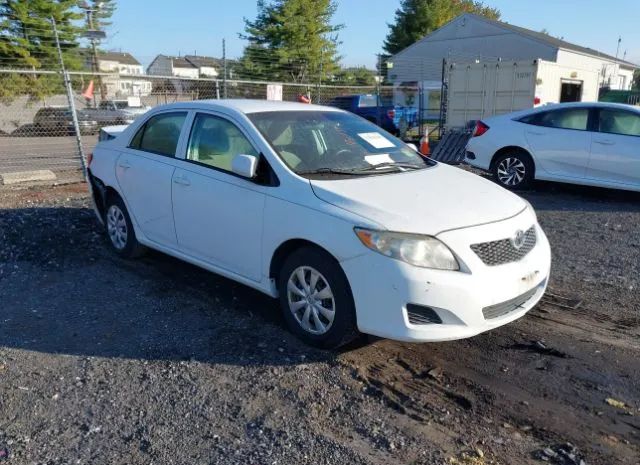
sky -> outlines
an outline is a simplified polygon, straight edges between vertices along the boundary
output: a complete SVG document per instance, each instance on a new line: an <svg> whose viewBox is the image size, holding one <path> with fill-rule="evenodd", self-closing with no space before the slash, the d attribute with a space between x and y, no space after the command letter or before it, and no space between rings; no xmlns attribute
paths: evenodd
<svg viewBox="0 0 640 465"><path fill-rule="evenodd" d="M222 40L226 39L228 58L236 58L241 55L245 42L238 37L238 33L243 31L245 17L252 19L257 15L256 0L119 0L117 10L112 19L113 25L108 29L109 38L103 44L103 49L129 51L146 66L159 53L174 55L195 54L222 57ZM640 0L484 0L485 4L498 8L501 12L503 21L538 31L545 29L552 35L615 56L618 37L622 37L620 57L627 51L626 60L640 64ZM382 44L400 0L337 0L338 7L334 23L345 25L339 34L341 59L344 65L375 67L376 54L381 52Z"/></svg>

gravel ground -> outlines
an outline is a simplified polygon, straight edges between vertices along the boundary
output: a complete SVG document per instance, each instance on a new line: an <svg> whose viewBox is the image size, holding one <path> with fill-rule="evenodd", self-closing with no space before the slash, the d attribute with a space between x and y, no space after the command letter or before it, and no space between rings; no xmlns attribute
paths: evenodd
<svg viewBox="0 0 640 465"><path fill-rule="evenodd" d="M303 345L285 331L276 302L248 288L155 252L137 261L123 261L110 252L91 212L83 184L0 191L0 461L15 464L347 464L582 464L640 464L640 228L640 195L543 183L523 195L533 203L552 244L554 261L549 294L536 309L515 323L465 341L414 345L365 338L339 352L316 351Z"/></svg>

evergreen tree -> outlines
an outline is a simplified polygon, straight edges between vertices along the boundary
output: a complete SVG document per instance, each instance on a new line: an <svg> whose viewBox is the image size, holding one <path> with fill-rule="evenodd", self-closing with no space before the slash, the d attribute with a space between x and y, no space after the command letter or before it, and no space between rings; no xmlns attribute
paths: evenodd
<svg viewBox="0 0 640 465"><path fill-rule="evenodd" d="M485 16L491 19L499 19L500 13L497 9L486 6L481 1L471 0L402 0L400 8L396 10L394 23L389 25L390 29L383 46L384 51L392 55L397 53L439 28L457 16L464 13L472 13Z"/></svg>
<svg viewBox="0 0 640 465"><path fill-rule="evenodd" d="M52 17L56 22L65 64L70 69L77 69L82 65L78 53L78 38L81 31L75 22L82 17L77 10L75 0L5 0L0 3L0 67L34 70L58 70L60 66L53 28ZM0 99L7 101L17 94L28 94L33 98L40 98L60 90L62 83L60 76L29 74L22 75L12 74L1 74L0 79Z"/></svg>
<svg viewBox="0 0 640 465"><path fill-rule="evenodd" d="M267 3L263 0L258 0L258 16L252 21L245 19L245 34L239 35L250 43L246 48L238 70L241 77L246 78L316 83L329 77L338 69L337 40L337 33L342 27L331 22L336 9L335 0L273 0Z"/></svg>

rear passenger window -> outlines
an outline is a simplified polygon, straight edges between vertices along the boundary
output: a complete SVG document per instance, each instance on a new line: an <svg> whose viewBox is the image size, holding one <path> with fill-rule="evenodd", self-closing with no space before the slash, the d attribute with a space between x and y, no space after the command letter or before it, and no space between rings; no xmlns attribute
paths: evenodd
<svg viewBox="0 0 640 465"><path fill-rule="evenodd" d="M172 112L154 116L148 120L136 134L130 143L130 147L140 150L173 157L175 155L182 128L186 117L186 112Z"/></svg>
<svg viewBox="0 0 640 465"><path fill-rule="evenodd" d="M588 126L589 108L575 108L573 109L567 109L542 112L524 117L520 121L526 124L562 129L569 129L586 131Z"/></svg>
<svg viewBox="0 0 640 465"><path fill-rule="evenodd" d="M628 111L601 109L600 111L599 124L599 131L605 133L633 136L640 136L640 115L637 115Z"/></svg>
<svg viewBox="0 0 640 465"><path fill-rule="evenodd" d="M257 151L243 134L233 123L221 118L204 114L197 114L194 121L187 152L187 159L226 171L231 171L232 159L239 154L259 156Z"/></svg>

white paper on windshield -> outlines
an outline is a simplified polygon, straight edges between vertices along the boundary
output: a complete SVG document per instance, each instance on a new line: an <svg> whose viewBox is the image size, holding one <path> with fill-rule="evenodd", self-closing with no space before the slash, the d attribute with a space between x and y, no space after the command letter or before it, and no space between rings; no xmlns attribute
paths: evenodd
<svg viewBox="0 0 640 465"><path fill-rule="evenodd" d="M393 163L393 161L389 155L390 154L376 154L374 155L368 155L364 157L365 161L371 165L377 165L385 163Z"/></svg>
<svg viewBox="0 0 640 465"><path fill-rule="evenodd" d="M377 132L370 132L368 133L359 133L358 136L365 140L368 143L377 149L390 148L395 147L395 145L381 134Z"/></svg>

